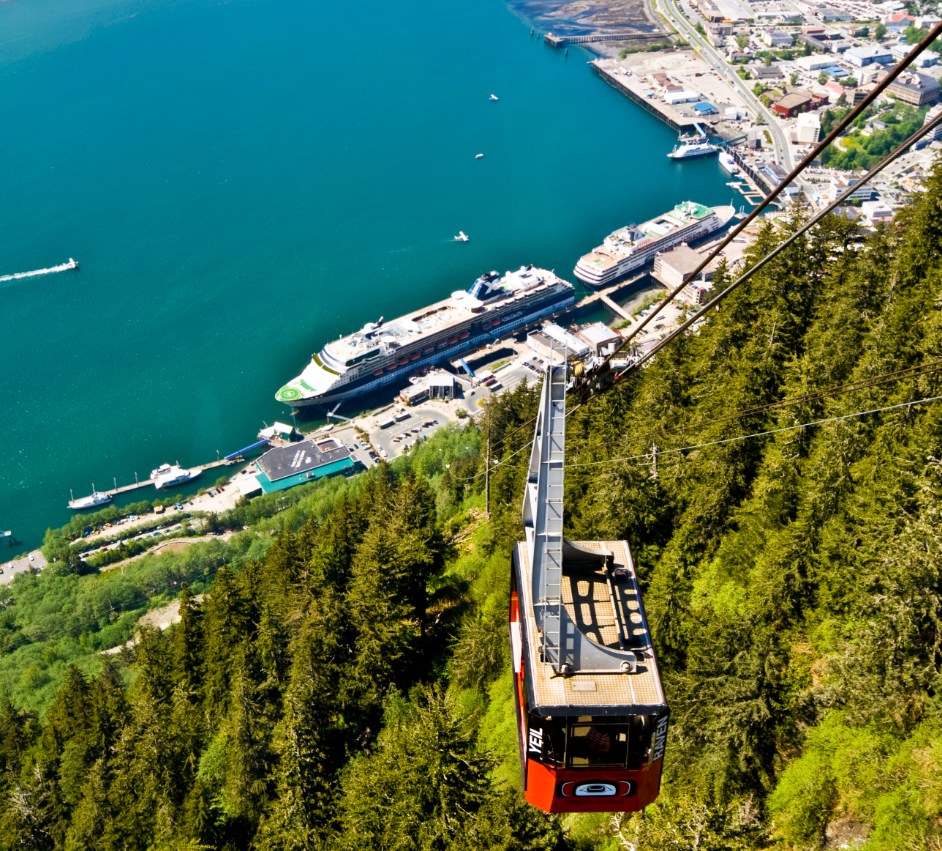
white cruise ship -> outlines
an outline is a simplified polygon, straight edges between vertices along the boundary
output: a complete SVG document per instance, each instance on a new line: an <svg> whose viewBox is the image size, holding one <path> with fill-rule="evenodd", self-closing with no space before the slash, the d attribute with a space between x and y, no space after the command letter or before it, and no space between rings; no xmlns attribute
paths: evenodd
<svg viewBox="0 0 942 851"><path fill-rule="evenodd" d="M388 322L367 323L361 330L326 344L301 373L276 393L275 400L295 407L325 404L362 394L394 381L401 381L413 370L454 356L461 351L488 341L508 331L570 306L575 302L574 287L551 272L530 265L501 276L496 271L479 277L467 291L455 291L449 298Z"/></svg>
<svg viewBox="0 0 942 851"><path fill-rule="evenodd" d="M679 204L671 211L640 225L630 225L614 232L606 237L603 244L581 258L575 268L575 276L593 288L610 284L653 261L657 252L665 251L683 242L689 242L707 235L726 225L736 211L732 206L710 207L687 201Z"/></svg>
<svg viewBox="0 0 942 851"><path fill-rule="evenodd" d="M194 480L200 476L202 472L199 468L187 469L174 465L164 464L159 467L151 471L151 478L156 489L163 489Z"/></svg>

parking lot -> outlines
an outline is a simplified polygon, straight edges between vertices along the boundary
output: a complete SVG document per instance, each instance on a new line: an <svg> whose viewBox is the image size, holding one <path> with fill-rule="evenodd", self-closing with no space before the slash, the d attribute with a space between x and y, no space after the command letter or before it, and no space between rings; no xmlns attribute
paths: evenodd
<svg viewBox="0 0 942 851"><path fill-rule="evenodd" d="M434 407L423 405L406 409L407 418L397 422L385 429L375 429L370 432L370 438L377 449L382 448L387 454L389 460L399 457L410 447L430 436L443 426L448 424L456 418L454 414L448 415L438 406ZM391 416L393 412L388 412L387 416Z"/></svg>

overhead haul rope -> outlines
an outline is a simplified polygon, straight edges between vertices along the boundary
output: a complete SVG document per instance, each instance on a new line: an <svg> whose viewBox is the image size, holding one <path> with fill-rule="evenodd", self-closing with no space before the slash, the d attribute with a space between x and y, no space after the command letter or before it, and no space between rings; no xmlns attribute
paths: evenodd
<svg viewBox="0 0 942 851"><path fill-rule="evenodd" d="M763 405L741 410L727 415L706 420L701 420L667 429L659 429L635 435L636 438L654 437L697 429L801 404L805 404L845 394L874 388L890 383L918 378L942 371L942 359L899 370L849 382L798 396L788 397ZM532 446L532 439L505 459L495 460L491 468L492 472L498 468L504 466L515 456ZM461 482L473 481L484 475L483 471L471 476L456 480ZM609 463L605 461L593 463ZM585 466L577 464L569 466ZM650 453L646 456L635 457L650 457ZM519 431L522 426L514 431Z"/></svg>
<svg viewBox="0 0 942 851"><path fill-rule="evenodd" d="M824 208L799 230L748 270L725 290L670 334L642 358L616 374L615 381L649 360L667 344L703 318L704 314L720 303L728 295L804 234L824 217L845 200L861 185L865 184L906 150L940 125L942 118L941 113L901 143L853 186L849 188L834 201ZM616 353L622 349L632 338L675 297L682 287L672 292L647 319L604 360L600 368L611 361ZM535 421L535 416L495 441L494 446L498 446ZM585 399L567 412L567 416L580 407L610 389L612 385L608 385ZM694 277L690 275L684 285ZM772 405L786 404L784 401ZM897 374L889 372L888 376Z"/></svg>
<svg viewBox="0 0 942 851"><path fill-rule="evenodd" d="M613 383L650 360L654 355L696 323L702 320L703 316L722 302L730 294L797 240L803 236L826 215L846 200L859 187L854 184L814 216L802 227L754 265L699 311L685 321L638 360L634 361L615 375ZM914 144L942 123L942 113L909 137L861 178L859 184L864 185L894 160L906 149ZM604 360L599 369L609 363L616 352L625 346L630 339L680 291L675 289L656 311L652 311L651 315ZM608 385L597 392L587 396L571 409L570 413L612 386Z"/></svg>
<svg viewBox="0 0 942 851"><path fill-rule="evenodd" d="M689 446L671 449L657 449L657 456L679 453L756 438L854 418L942 400L942 395L898 404L881 408L858 412L770 430ZM573 463L564 466L571 468L578 467L600 466L607 464L644 459L650 461L652 452L643 454L592 462Z"/></svg>
<svg viewBox="0 0 942 851"><path fill-rule="evenodd" d="M745 217L681 283L623 341L607 359L605 363L643 330L650 321L679 294L686 285L697 277L719 253L755 219L794 180L889 86L908 66L942 34L942 22L929 32L912 50L875 88L835 126L827 136L775 187L765 196L760 204Z"/></svg>
<svg viewBox="0 0 942 851"><path fill-rule="evenodd" d="M597 374L669 304L729 244L799 175L911 64L913 60L942 35L942 22L930 31L894 69L856 106L829 133L782 181L765 196L760 204L728 234L684 281L677 287L634 329L619 344L592 374ZM741 277L663 340L642 358L615 375L615 381L648 361L660 350L721 302L727 295L744 282L857 190L856 183L817 214L802 228L746 272ZM941 114L932 121L915 132L857 182L861 185L865 184L899 156L904 150L917 142L942 122ZM587 396L566 413L568 415L612 387L615 382ZM494 445L499 445L536 420L535 416L496 441Z"/></svg>

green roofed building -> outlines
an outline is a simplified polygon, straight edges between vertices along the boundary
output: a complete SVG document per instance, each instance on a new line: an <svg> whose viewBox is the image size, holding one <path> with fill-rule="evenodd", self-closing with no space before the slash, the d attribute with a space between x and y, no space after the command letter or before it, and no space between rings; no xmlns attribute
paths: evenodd
<svg viewBox="0 0 942 851"><path fill-rule="evenodd" d="M259 473L256 477L264 493L271 493L350 470L358 463L348 448L332 437L312 439L273 449L261 456L255 463Z"/></svg>

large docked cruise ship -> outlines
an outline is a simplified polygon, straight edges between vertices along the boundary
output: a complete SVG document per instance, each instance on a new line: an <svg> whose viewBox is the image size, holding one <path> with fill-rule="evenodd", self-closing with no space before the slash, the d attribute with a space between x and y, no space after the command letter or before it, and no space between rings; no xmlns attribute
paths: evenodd
<svg viewBox="0 0 942 851"><path fill-rule="evenodd" d="M543 316L564 309L574 303L574 287L551 272L530 265L500 277L496 271L479 277L467 291L455 291L449 298L389 322L368 323L359 331L326 344L301 373L277 392L275 400L297 407L327 403L351 397L403 378L405 374L421 366L434 363Z"/></svg>
<svg viewBox="0 0 942 851"><path fill-rule="evenodd" d="M679 204L671 211L640 225L629 225L610 234L603 243L578 261L574 274L582 281L594 287L607 285L652 262L658 252L665 251L683 242L688 242L707 235L727 224L735 213L735 208L728 206L712 208L689 201Z"/></svg>

